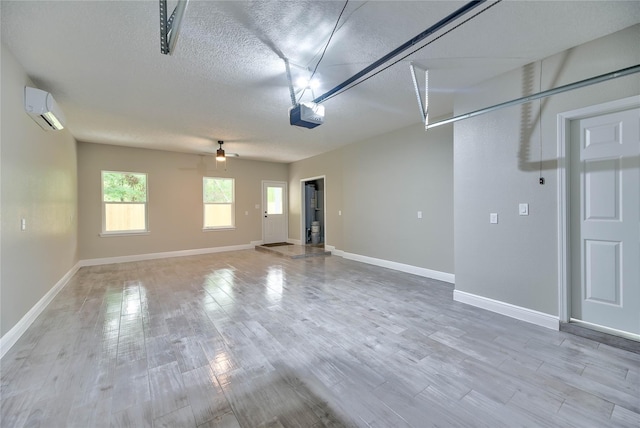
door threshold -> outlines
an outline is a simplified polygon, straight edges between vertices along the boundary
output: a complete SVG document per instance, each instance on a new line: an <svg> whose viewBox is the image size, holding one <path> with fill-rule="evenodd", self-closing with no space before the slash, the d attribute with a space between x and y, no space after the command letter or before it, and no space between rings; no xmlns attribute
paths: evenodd
<svg viewBox="0 0 640 428"><path fill-rule="evenodd" d="M271 246L260 245L255 247L255 250L293 259L298 259L314 257L320 257L331 256L331 252L324 249L324 246L321 247L301 245Z"/></svg>
<svg viewBox="0 0 640 428"><path fill-rule="evenodd" d="M562 331L599 342L613 347L640 354L640 341L612 334L594 329L592 324L572 320L570 323L560 322L560 331Z"/></svg>

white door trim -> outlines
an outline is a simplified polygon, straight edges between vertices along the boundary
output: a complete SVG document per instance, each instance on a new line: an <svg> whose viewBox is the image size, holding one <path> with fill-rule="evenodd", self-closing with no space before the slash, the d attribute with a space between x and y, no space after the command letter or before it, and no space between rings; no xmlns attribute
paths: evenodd
<svg viewBox="0 0 640 428"><path fill-rule="evenodd" d="M557 170L558 220L558 285L559 321L565 323L569 322L571 317L570 297L571 269L569 258L570 242L570 228L569 221L570 217L569 188L569 172L570 162L569 158L570 130L570 123L574 120L640 107L640 95L626 98L557 114L557 144L558 166Z"/></svg>
<svg viewBox="0 0 640 428"><path fill-rule="evenodd" d="M306 235L305 220L306 216L305 197L305 182L317 180L322 179L324 186L322 207L323 211L323 216L324 222L323 226L324 234L324 244L327 245L327 220L326 205L327 185L326 176L322 175L318 176L300 179L300 190L301 194L300 205L300 241L303 246L306 241Z"/></svg>

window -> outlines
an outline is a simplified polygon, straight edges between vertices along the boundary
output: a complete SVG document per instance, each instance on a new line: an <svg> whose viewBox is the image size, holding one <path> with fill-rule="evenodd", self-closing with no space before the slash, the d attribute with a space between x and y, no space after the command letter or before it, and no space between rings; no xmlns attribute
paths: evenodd
<svg viewBox="0 0 640 428"><path fill-rule="evenodd" d="M204 215L204 229L215 229L234 228L235 224L234 179L226 178L203 177L203 193Z"/></svg>
<svg viewBox="0 0 640 428"><path fill-rule="evenodd" d="M103 234L134 233L147 232L147 175L142 173L102 171Z"/></svg>
<svg viewBox="0 0 640 428"><path fill-rule="evenodd" d="M283 198L283 187L267 187L267 213L275 215L276 214L283 214L283 205L284 207Z"/></svg>

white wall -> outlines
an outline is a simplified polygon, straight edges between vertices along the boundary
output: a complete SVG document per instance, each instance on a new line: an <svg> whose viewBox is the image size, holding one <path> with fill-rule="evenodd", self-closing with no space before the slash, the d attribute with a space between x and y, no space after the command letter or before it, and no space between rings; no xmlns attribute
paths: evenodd
<svg viewBox="0 0 640 428"><path fill-rule="evenodd" d="M552 315L558 315L557 154L557 115L562 112L640 94L640 77L633 75L627 77L564 93L543 100L504 109L458 122L454 126L454 192L456 289ZM455 104L455 114L461 114L539 91L540 71L542 71L542 91L640 63L640 26L636 26L558 54L532 65L510 72L472 88L457 97ZM520 202L529 203L530 216L518 216L518 206ZM499 224L489 224L489 212L499 213ZM546 185L538 185L540 161ZM542 112L541 119L542 134L538 130L539 104Z"/></svg>
<svg viewBox="0 0 640 428"><path fill-rule="evenodd" d="M76 169L76 143L68 130L57 131L44 131L24 112L24 85L35 86L10 51L2 43L1 52L1 145L0 149L1 165L1 266L0 285L1 303L0 331L3 336L77 263L77 192ZM26 231L20 231L21 218L26 219Z"/></svg>

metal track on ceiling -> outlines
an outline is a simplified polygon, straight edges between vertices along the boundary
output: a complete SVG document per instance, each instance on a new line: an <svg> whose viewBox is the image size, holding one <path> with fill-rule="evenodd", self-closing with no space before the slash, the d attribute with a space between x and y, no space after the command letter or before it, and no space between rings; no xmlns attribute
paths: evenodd
<svg viewBox="0 0 640 428"><path fill-rule="evenodd" d="M183 17L187 8L188 0L178 0L178 2L170 17L167 17L167 0L159 0L160 16L160 27L161 53L167 55L172 54L174 51Z"/></svg>
<svg viewBox="0 0 640 428"><path fill-rule="evenodd" d="M500 109L525 103L565 92L604 82L610 80L619 78L640 72L640 64L614 71L589 78L565 85L508 101L474 111L431 123L432 124L425 124L425 129L429 129L451 123L488 113Z"/></svg>
<svg viewBox="0 0 640 428"><path fill-rule="evenodd" d="M414 46L418 43L459 18L487 1L488 0L475 0L467 3L411 39L371 64L333 88L313 100L314 103L320 103L337 93L356 81L379 67L401 53Z"/></svg>

